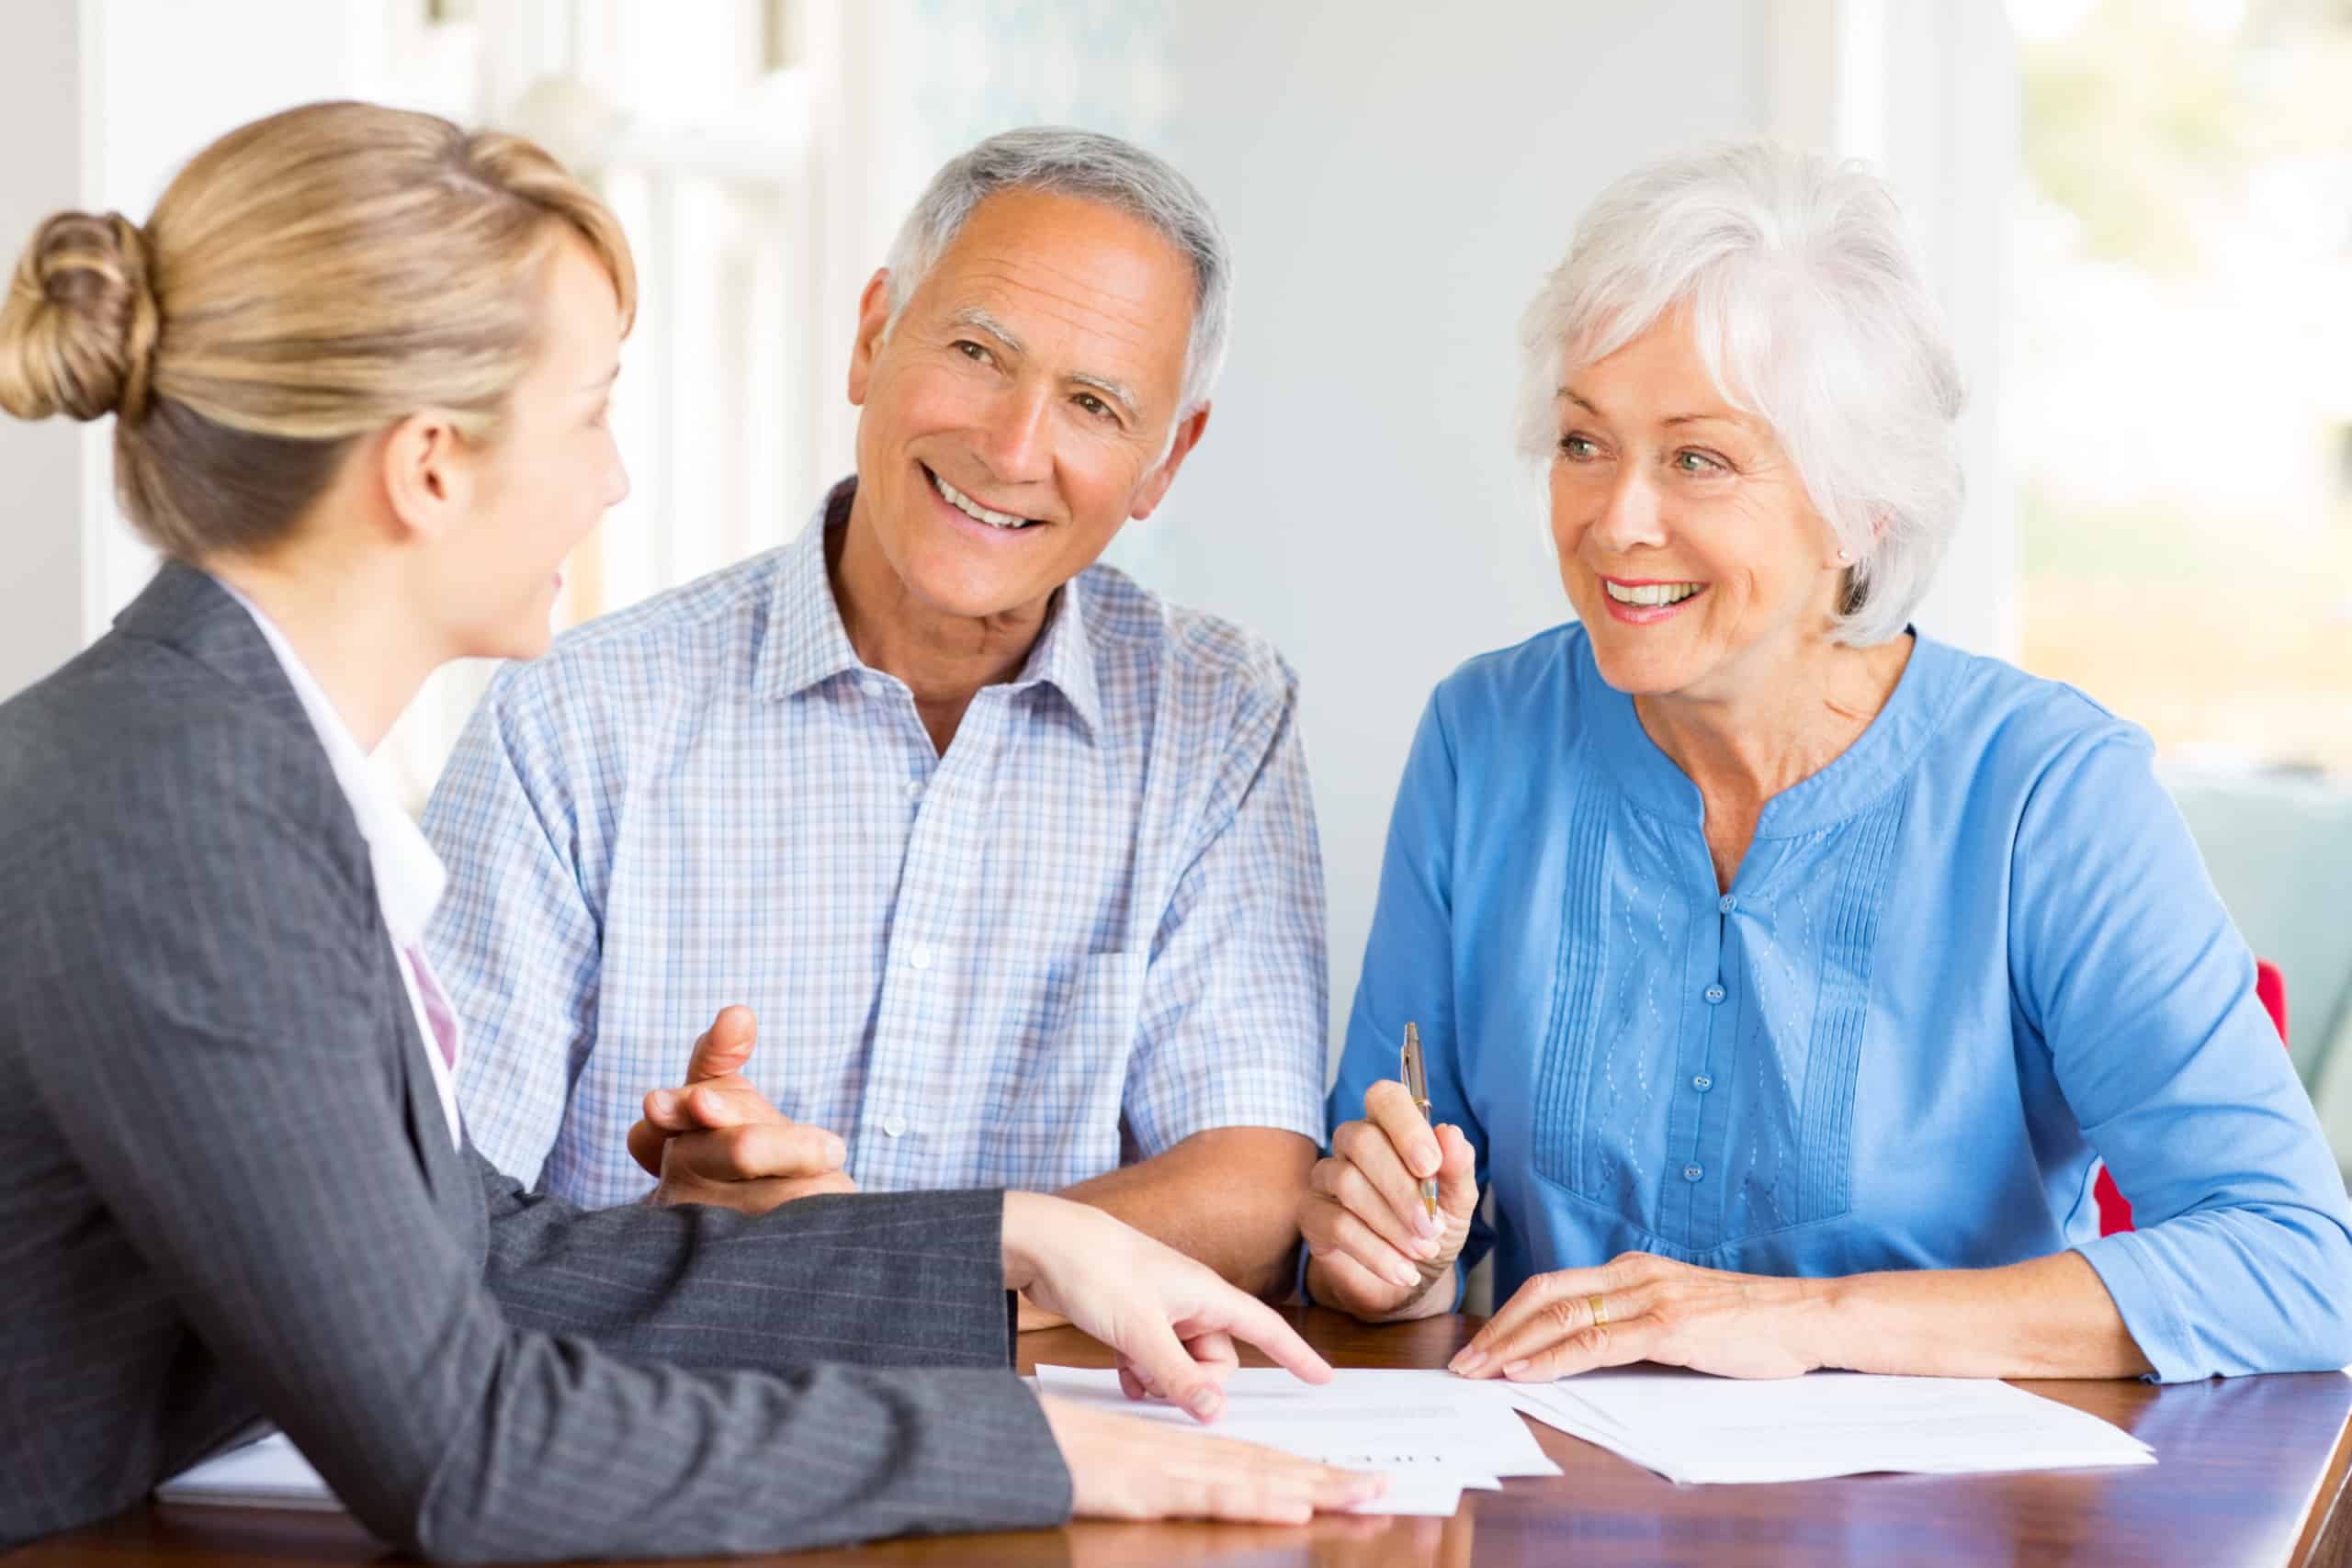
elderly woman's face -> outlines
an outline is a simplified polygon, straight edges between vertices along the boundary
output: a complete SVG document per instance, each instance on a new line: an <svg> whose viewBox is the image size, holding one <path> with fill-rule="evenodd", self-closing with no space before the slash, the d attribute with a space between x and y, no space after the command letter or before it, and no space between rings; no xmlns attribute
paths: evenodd
<svg viewBox="0 0 2352 1568"><path fill-rule="evenodd" d="M1614 688L1638 694L1729 698L1777 679L1790 660L1829 632L1840 575L1836 542L1768 425L1734 409L1713 383L1682 315L1676 311L1641 337L1568 378L1555 400L1558 437L1549 473L1552 525L1565 588L1590 639L1600 673Z"/></svg>

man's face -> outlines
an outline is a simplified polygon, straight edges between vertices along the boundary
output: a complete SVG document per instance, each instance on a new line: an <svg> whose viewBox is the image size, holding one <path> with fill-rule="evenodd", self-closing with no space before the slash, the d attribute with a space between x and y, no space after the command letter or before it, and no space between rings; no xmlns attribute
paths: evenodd
<svg viewBox="0 0 2352 1568"><path fill-rule="evenodd" d="M976 619L1039 609L1054 590L1094 562L1128 518L1142 518L1156 507L1205 422L1205 408L1185 417L1171 444L1191 326L1194 278L1187 258L1148 225L1111 207L1018 188L985 199L924 278L887 336L887 275L868 284L849 380L850 400L860 407L855 513L913 600L936 613Z"/></svg>

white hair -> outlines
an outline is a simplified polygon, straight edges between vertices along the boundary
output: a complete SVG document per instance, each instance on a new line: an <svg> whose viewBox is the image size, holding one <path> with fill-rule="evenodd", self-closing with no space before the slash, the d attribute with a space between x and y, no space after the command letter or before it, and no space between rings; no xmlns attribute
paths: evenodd
<svg viewBox="0 0 2352 1568"><path fill-rule="evenodd" d="M1164 160L1115 136L1065 127L1029 127L990 136L941 168L902 225L888 254L889 326L979 204L1001 190L1024 188L1080 198L1129 213L1156 230L1190 262L1193 279L1193 310L1177 422L1207 402L1224 361L1229 317L1231 263L1226 238L1205 198L1187 178Z"/></svg>
<svg viewBox="0 0 2352 1568"><path fill-rule="evenodd" d="M1564 381L1641 335L1672 310L1685 310L1708 370L1727 401L1769 423L1842 548L1851 555L1838 616L1837 640L1865 647L1898 637L1928 587L1958 518L1963 491L1954 424L1964 400L1957 367L1917 264L1892 190L1866 166L1757 140L1721 144L1662 161L1619 179L1583 215L1565 261L1547 278L1523 317L1520 446L1532 458L1551 456L1559 438L1555 399Z"/></svg>

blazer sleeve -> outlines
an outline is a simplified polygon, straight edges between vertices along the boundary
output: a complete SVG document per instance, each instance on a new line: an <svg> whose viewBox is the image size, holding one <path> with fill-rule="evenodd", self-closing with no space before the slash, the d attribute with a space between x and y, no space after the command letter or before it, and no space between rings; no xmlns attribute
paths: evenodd
<svg viewBox="0 0 2352 1568"><path fill-rule="evenodd" d="M490 1214L486 1280L511 1325L594 1339L601 1348L684 1366L779 1370L821 1361L894 1367L1009 1368L1012 1360L1011 1295L1001 1289L1001 1190L807 1198L754 1218L713 1207L625 1205L592 1211L522 1185L469 1150Z"/></svg>
<svg viewBox="0 0 2352 1568"><path fill-rule="evenodd" d="M122 814L64 852L84 863L52 881L51 939L90 956L74 982L51 987L56 1047L35 1058L37 1092L62 1138L206 1348L292 1438L368 1528L403 1549L443 1562L643 1557L776 1551L907 1532L1051 1525L1069 1511L1069 1479L1036 1401L1007 1367L895 1371L819 1363L860 1311L880 1341L899 1332L944 1360L1003 1330L998 1234L984 1197L967 1200L966 1235L944 1255L926 1251L955 1211L924 1200L793 1206L742 1228L646 1209L635 1223L581 1223L504 1198L488 1283L474 1248L437 1211L403 1122L402 1064L385 1050L390 1029L382 928L359 860L298 802L324 771L258 742L249 723L170 759L141 758L149 812ZM574 1320L632 1348L683 1348L704 1310L737 1325L768 1317L762 1371L717 1371L625 1355L553 1330ZM825 1329L794 1353L781 1321L815 1302ZM732 1326L696 1360L722 1363L756 1330ZM687 1307L685 1298L733 1288L740 1304ZM570 1315L548 1305L568 1290L586 1309Z"/></svg>

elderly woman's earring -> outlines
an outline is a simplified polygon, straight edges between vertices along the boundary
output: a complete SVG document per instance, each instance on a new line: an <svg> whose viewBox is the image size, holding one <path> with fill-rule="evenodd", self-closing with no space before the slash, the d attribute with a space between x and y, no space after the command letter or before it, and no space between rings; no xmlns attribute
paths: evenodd
<svg viewBox="0 0 2352 1568"><path fill-rule="evenodd" d="M1853 558L1849 549L1842 547L1837 552L1837 560L1841 565L1850 566L1853 562Z"/></svg>

